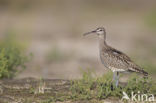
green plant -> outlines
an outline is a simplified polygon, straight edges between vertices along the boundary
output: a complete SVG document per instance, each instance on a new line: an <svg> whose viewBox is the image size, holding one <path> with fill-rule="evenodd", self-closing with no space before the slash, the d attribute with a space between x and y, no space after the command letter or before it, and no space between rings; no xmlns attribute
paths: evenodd
<svg viewBox="0 0 156 103"><path fill-rule="evenodd" d="M0 78L7 77L9 77L10 73L9 75L8 71L9 73L8 69L5 68L8 68L8 64L7 66L8 61L6 57L5 56L5 50L3 48L0 53Z"/></svg>
<svg viewBox="0 0 156 103"><path fill-rule="evenodd" d="M21 71L17 69L19 66L23 68L25 68L25 65L24 65L27 60L27 57L22 54L22 53L18 48L14 47L4 47L0 49L0 78L10 78L14 76L18 71Z"/></svg>
<svg viewBox="0 0 156 103"><path fill-rule="evenodd" d="M36 94L42 96L42 95L46 95L47 100L41 101L44 103L48 103L60 101L60 102L67 101L75 101L80 102L99 103L103 103L103 100L109 98L111 98L117 100L121 100L121 99L123 95L123 91L130 97L131 97L131 93L132 91L136 93L138 93L138 91L141 93L148 94L152 93L152 94L156 95L156 85L154 81L150 78L142 78L134 74L132 74L127 83L126 84L126 85L119 84L119 85L117 88L114 84L112 80L112 72L108 72L107 74L100 77L95 77L91 74L93 73L89 71L90 72L84 72L83 75L82 79L76 80L71 80L70 87L71 88L65 89L61 89L61 91L60 92L56 92L50 97L49 98L49 93L40 94ZM30 93L34 93L35 91L32 87L32 90L30 90ZM125 103L127 102L126 100Z"/></svg>
<svg viewBox="0 0 156 103"><path fill-rule="evenodd" d="M151 79L153 78L148 77L147 79L147 77L141 78L139 76L133 75L129 80L127 84L123 89L124 92L125 90L127 94L130 95L132 90L133 92L137 93L139 91L142 93L147 93L145 94L152 93L156 93L156 92L153 92L156 90L155 87L155 82Z"/></svg>
<svg viewBox="0 0 156 103"><path fill-rule="evenodd" d="M94 87L93 89L94 85L94 83L95 79L91 76L91 72L84 72L83 77L81 80L78 80L72 81L72 85L71 90L72 94L71 98L74 99L79 99L77 98L82 99L91 99L92 97L92 95L94 91L93 92Z"/></svg>
<svg viewBox="0 0 156 103"><path fill-rule="evenodd" d="M18 43L14 41L10 38L10 36L6 37L3 41L0 42L0 79L3 78L11 78L15 76L15 75L23 69L20 68L25 68L25 63L30 59L29 56L26 56L23 49L22 49L20 45L18 45Z"/></svg>
<svg viewBox="0 0 156 103"><path fill-rule="evenodd" d="M114 83L112 81L112 73L108 73L105 75L101 77L94 78L92 77L90 72L88 73L84 73L83 78L80 80L76 80L73 82L72 83L71 90L72 94L71 98L74 100L86 100L95 99L99 100L104 99L110 97L114 97L121 98L123 95L123 91L130 95L133 90L133 92L137 92L139 91L143 93L152 93L156 93L155 90L156 92L155 82L150 78L142 78L138 76L134 75L132 75L130 79L128 81L126 85L127 86L120 85L117 87L115 87Z"/></svg>

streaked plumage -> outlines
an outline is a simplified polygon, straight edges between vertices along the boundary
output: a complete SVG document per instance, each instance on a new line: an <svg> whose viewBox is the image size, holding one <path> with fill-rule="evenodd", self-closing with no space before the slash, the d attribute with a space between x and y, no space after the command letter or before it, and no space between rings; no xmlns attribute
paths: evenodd
<svg viewBox="0 0 156 103"><path fill-rule="evenodd" d="M119 72L136 72L142 74L146 76L149 74L146 72L140 67L136 64L125 54L120 51L117 50L113 48L108 45L107 46L106 39L106 33L104 28L102 27L100 27L95 30L84 34L85 35L95 33L98 35L99 40L100 56L101 60L105 67L113 71L114 73L117 72L117 76ZM117 84L118 86L118 81Z"/></svg>
<svg viewBox="0 0 156 103"><path fill-rule="evenodd" d="M136 64L125 54L120 51L117 50L111 47L106 44L104 45L108 47L101 47L100 53L100 57L102 62L105 66L106 67L112 70L112 71L121 72L136 72L141 73L145 75L149 74L146 72L140 67Z"/></svg>

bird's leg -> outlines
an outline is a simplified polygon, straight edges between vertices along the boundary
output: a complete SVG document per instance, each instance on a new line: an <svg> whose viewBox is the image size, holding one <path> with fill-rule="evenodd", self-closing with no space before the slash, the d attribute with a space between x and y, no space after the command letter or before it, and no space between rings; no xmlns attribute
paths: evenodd
<svg viewBox="0 0 156 103"><path fill-rule="evenodd" d="M114 86L116 82L116 73L117 72L113 71L113 79L112 80L113 84L111 84L111 89L114 90Z"/></svg>
<svg viewBox="0 0 156 103"><path fill-rule="evenodd" d="M113 81L117 80L116 79L116 72L113 72Z"/></svg>
<svg viewBox="0 0 156 103"><path fill-rule="evenodd" d="M117 72L116 81L115 85L117 86L115 87L118 87L119 79L119 72Z"/></svg>
<svg viewBox="0 0 156 103"><path fill-rule="evenodd" d="M113 73L113 83L116 87L117 80L117 77L116 72L115 70Z"/></svg>

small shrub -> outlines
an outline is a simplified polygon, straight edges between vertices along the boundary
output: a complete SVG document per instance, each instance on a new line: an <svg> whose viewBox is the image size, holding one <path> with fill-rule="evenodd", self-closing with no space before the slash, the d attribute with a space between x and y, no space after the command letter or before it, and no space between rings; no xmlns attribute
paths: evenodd
<svg viewBox="0 0 156 103"><path fill-rule="evenodd" d="M8 39L6 39L3 41L1 41L0 46L0 79L5 78L11 78L15 76L15 75L23 69L20 68L25 68L25 61L26 63L29 59L29 56L26 56L24 53L23 49L21 49L21 47L15 42L10 39L6 38Z"/></svg>
<svg viewBox="0 0 156 103"><path fill-rule="evenodd" d="M3 48L0 53L0 78L7 77L9 77L10 74L7 72L9 72L7 68L8 68L8 64L7 66L8 61L6 57L5 56L5 50Z"/></svg>

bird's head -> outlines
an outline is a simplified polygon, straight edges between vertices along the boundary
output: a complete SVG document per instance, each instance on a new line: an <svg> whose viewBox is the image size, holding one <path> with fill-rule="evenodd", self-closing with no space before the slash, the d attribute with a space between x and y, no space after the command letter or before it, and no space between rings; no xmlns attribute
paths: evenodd
<svg viewBox="0 0 156 103"><path fill-rule="evenodd" d="M94 33L98 35L99 36L105 36L106 35L105 28L103 27L98 27L97 29L90 32L86 32L88 33L82 34L85 36L89 34L94 34Z"/></svg>

